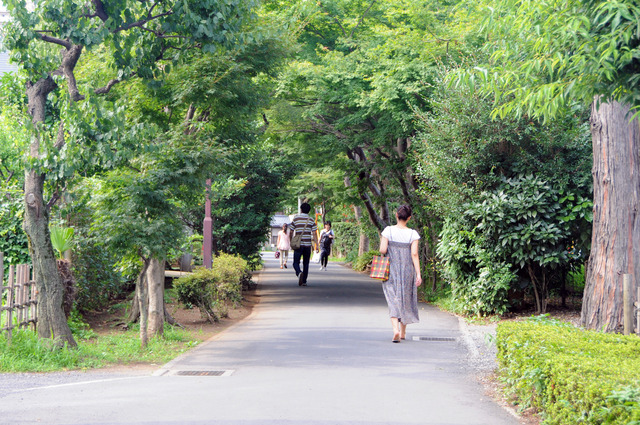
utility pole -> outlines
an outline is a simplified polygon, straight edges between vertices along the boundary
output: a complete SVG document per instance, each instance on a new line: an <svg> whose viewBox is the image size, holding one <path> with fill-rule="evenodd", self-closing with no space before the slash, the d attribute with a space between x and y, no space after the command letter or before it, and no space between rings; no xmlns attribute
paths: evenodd
<svg viewBox="0 0 640 425"><path fill-rule="evenodd" d="M212 269L212 229L211 206L210 194L211 188L211 179L206 179L206 193L205 212L205 216L203 224L203 266L207 269Z"/></svg>

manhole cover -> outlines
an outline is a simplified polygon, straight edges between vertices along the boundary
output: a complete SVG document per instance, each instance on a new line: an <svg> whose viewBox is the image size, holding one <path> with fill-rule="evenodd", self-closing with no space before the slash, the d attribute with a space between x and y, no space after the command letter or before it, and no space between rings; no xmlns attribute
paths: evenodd
<svg viewBox="0 0 640 425"><path fill-rule="evenodd" d="M187 371L179 371L175 373L176 375L181 376L227 376L229 375L233 372L228 370L208 371L197 371L189 370Z"/></svg>
<svg viewBox="0 0 640 425"><path fill-rule="evenodd" d="M439 337L419 336L414 336L412 339L415 341L426 341L447 342L451 342L456 341L456 338L450 337Z"/></svg>

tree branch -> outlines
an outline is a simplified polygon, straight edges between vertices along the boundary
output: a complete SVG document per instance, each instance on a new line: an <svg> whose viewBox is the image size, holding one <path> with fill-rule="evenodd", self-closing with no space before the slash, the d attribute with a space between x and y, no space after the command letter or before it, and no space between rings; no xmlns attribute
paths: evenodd
<svg viewBox="0 0 640 425"><path fill-rule="evenodd" d="M79 93L76 80L74 73L75 66L76 66L82 52L83 46L81 45L71 45L63 55L61 69L67 80L69 94L72 101L79 101L84 99L85 97Z"/></svg>
<svg viewBox="0 0 640 425"><path fill-rule="evenodd" d="M36 33L40 35L41 40L50 43L59 45L69 49L72 47L72 43L67 40L65 40L50 36L46 35L43 31L36 31Z"/></svg>
<svg viewBox="0 0 640 425"><path fill-rule="evenodd" d="M120 79L113 79L108 82L106 86L95 89L94 92L96 94L108 94L111 89L114 86L123 81Z"/></svg>
<svg viewBox="0 0 640 425"><path fill-rule="evenodd" d="M314 27L312 24L309 24L305 27L309 29L309 31L315 34L321 38L323 39L327 39L326 38L322 32Z"/></svg>
<svg viewBox="0 0 640 425"><path fill-rule="evenodd" d="M341 23L337 18L332 16L333 19L336 23L340 29L343 35L344 36L346 37L347 35L345 30Z"/></svg>
<svg viewBox="0 0 640 425"><path fill-rule="evenodd" d="M360 18L358 22L351 32L351 35L350 33L349 38L353 38L355 32L361 24L363 21L366 15L370 10L376 2L376 0L373 0L369 6L363 13Z"/></svg>
<svg viewBox="0 0 640 425"><path fill-rule="evenodd" d="M94 15L86 16L90 18L92 17L96 17L100 18L103 22L107 21L109 17L105 11L103 2L100 0L92 0L92 4L93 4L95 9L95 13Z"/></svg>

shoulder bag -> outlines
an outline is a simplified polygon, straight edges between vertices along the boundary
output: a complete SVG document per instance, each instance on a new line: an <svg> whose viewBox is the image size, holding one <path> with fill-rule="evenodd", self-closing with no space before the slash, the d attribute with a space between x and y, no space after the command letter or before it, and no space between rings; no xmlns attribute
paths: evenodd
<svg viewBox="0 0 640 425"><path fill-rule="evenodd" d="M378 280L387 281L389 278L390 262L388 257L381 255L374 255L372 259L370 277Z"/></svg>
<svg viewBox="0 0 640 425"><path fill-rule="evenodd" d="M308 218L307 221L301 233L296 228L295 234L292 238L290 244L292 249L295 250L300 249L301 245L301 240L303 235L307 228L309 223Z"/></svg>

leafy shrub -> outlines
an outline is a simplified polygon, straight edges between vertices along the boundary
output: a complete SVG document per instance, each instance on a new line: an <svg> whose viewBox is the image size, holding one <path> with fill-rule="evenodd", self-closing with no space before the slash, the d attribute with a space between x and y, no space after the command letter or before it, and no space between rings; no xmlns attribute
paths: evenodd
<svg viewBox="0 0 640 425"><path fill-rule="evenodd" d="M242 287L248 285L251 280L246 260L240 257L226 254L221 254L214 259L212 269L197 268L193 273L179 278L174 284L179 300L184 304L198 307L204 317L213 322L218 321L220 317L225 317L228 313L228 303L236 304L242 299Z"/></svg>
<svg viewBox="0 0 640 425"><path fill-rule="evenodd" d="M111 301L120 297L125 294L128 284L122 274L116 270L114 265L116 261L110 252L97 245L91 238L87 238L80 234L76 234L76 244L77 248L74 253L72 264L77 290L75 301L76 309L82 312L102 309L108 307Z"/></svg>
<svg viewBox="0 0 640 425"><path fill-rule="evenodd" d="M635 336L624 336L582 330L561 322L537 319L523 322L502 322L497 329L498 359L503 377L513 395L523 407L533 407L544 414L546 424L631 424L640 420L640 360L637 355L640 350L640 339Z"/></svg>
<svg viewBox="0 0 640 425"><path fill-rule="evenodd" d="M357 271L365 271L372 261L374 255L380 255L380 252L375 250L371 250L358 257L353 263L353 269Z"/></svg>
<svg viewBox="0 0 640 425"><path fill-rule="evenodd" d="M0 197L0 250L4 255L4 261L5 269L8 269L9 265L26 264L30 263L30 257L28 249L28 239L22 228L24 209L22 201L22 197L19 189L3 188L4 195Z"/></svg>
<svg viewBox="0 0 640 425"><path fill-rule="evenodd" d="M333 246L332 251L336 256L344 257L347 262L352 262L357 259L359 250L360 232L364 232L369 239L370 246L375 247L379 245L379 236L376 229L369 225L363 225L359 227L357 223L347 222L337 222L332 224L332 228L336 236Z"/></svg>
<svg viewBox="0 0 640 425"><path fill-rule="evenodd" d="M336 222L332 224L332 228L336 236L333 247L334 254L349 258L352 260L357 257L359 244L359 229L356 223L346 222Z"/></svg>
<svg viewBox="0 0 640 425"><path fill-rule="evenodd" d="M545 311L553 269L568 268L573 264L583 261L587 251L588 229L591 218L591 201L557 188L534 176L529 175L504 180L496 190L483 193L477 201L466 204L466 209L460 217L446 222L441 233L441 239L437 250L444 262L444 274L450 281L463 309L473 313L504 313L508 307L507 293L511 285L520 279L529 282L528 286L534 293L538 311Z"/></svg>

